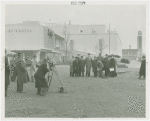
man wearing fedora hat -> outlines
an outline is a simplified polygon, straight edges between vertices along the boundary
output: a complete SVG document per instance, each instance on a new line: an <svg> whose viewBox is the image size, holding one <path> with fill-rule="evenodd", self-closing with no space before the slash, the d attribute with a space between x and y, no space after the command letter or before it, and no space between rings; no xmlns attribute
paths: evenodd
<svg viewBox="0 0 150 121"><path fill-rule="evenodd" d="M141 65L139 73L139 79L143 76L145 80L146 68L146 57L144 56L143 55Z"/></svg>

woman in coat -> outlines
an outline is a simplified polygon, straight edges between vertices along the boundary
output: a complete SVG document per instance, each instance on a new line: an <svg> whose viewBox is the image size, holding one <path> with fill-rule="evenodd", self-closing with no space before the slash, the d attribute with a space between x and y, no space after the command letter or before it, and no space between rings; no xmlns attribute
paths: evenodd
<svg viewBox="0 0 150 121"><path fill-rule="evenodd" d="M145 80L146 70L146 59L144 55L142 58L142 60L141 65L139 73L139 79L143 76Z"/></svg>
<svg viewBox="0 0 150 121"><path fill-rule="evenodd" d="M49 60L45 59L41 65L39 67L34 76L35 78L35 88L37 88L37 94L41 94L41 96L44 96L48 88L48 85L45 77L47 73L48 71L49 73L49 68L47 62Z"/></svg>

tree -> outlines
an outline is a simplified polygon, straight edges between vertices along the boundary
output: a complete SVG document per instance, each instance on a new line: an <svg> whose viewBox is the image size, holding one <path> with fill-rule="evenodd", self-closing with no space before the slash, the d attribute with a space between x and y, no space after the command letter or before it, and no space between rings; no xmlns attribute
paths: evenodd
<svg viewBox="0 0 150 121"><path fill-rule="evenodd" d="M68 28L67 30L67 27L65 23L63 30L64 38L65 52L66 58L67 60L68 55L69 43L70 39L69 36L70 32Z"/></svg>
<svg viewBox="0 0 150 121"><path fill-rule="evenodd" d="M96 44L95 47L95 52L97 53L101 52L102 55L103 51L107 46L105 43L104 39L99 39L99 44Z"/></svg>

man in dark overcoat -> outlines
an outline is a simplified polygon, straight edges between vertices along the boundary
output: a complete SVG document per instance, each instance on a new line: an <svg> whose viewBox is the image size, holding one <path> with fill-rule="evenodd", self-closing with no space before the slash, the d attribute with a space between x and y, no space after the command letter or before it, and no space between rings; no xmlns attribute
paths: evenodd
<svg viewBox="0 0 150 121"><path fill-rule="evenodd" d="M85 59L84 61L83 56L81 56L81 71L82 77L84 77L84 73L85 69L84 70L85 66Z"/></svg>
<svg viewBox="0 0 150 121"><path fill-rule="evenodd" d="M104 63L105 73L105 77L108 77L110 72L109 67L110 69L110 63L108 57L108 55L106 54L104 59Z"/></svg>
<svg viewBox="0 0 150 121"><path fill-rule="evenodd" d="M41 94L41 96L44 96L45 94L45 92L48 87L48 85L45 77L48 72L49 72L48 61L49 60L45 59L44 60L41 65L40 65L38 69L34 75L35 79L35 88L37 88L37 94ZM43 87L43 91L42 89Z"/></svg>
<svg viewBox="0 0 150 121"><path fill-rule="evenodd" d="M110 75L109 76L113 77L117 76L116 69L116 62L114 58L114 57L113 53L111 56L110 63L110 68L114 69L112 70L114 71L110 71Z"/></svg>
<svg viewBox="0 0 150 121"><path fill-rule="evenodd" d="M17 92L21 93L25 92L23 90L23 84L28 82L27 72L26 67L26 65L23 59L23 55L20 53L18 53L18 58L16 59L16 63L17 77Z"/></svg>
<svg viewBox="0 0 150 121"><path fill-rule="evenodd" d="M90 53L88 53L88 57L85 59L86 71L86 76L90 77L90 73L92 64L92 60L90 56Z"/></svg>
<svg viewBox="0 0 150 121"><path fill-rule="evenodd" d="M7 54L5 57L5 98L7 96L7 92L8 86L10 82L9 78L10 72L9 66L11 66L9 64ZM5 49L5 53L6 55L6 51Z"/></svg>
<svg viewBox="0 0 150 121"><path fill-rule="evenodd" d="M75 60L73 62L73 68L74 76L77 77L78 77L78 68L79 70L78 61L78 57L75 57Z"/></svg>
<svg viewBox="0 0 150 121"><path fill-rule="evenodd" d="M81 61L80 54L77 55L78 59L77 57L78 63L78 76L81 77L81 71L82 65Z"/></svg>
<svg viewBox="0 0 150 121"><path fill-rule="evenodd" d="M70 77L74 76L73 75L73 66L74 56L72 56L72 60L71 58L69 65L70 65Z"/></svg>
<svg viewBox="0 0 150 121"><path fill-rule="evenodd" d="M92 65L94 76L95 77L97 77L97 59L95 55L94 58L92 61Z"/></svg>
<svg viewBox="0 0 150 121"><path fill-rule="evenodd" d="M146 57L144 56L143 55L142 60L139 73L139 79L143 76L145 80L146 72Z"/></svg>

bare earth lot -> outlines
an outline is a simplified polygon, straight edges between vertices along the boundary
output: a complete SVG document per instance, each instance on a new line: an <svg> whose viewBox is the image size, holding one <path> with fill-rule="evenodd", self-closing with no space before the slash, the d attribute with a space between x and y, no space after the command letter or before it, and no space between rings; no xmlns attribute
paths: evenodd
<svg viewBox="0 0 150 121"><path fill-rule="evenodd" d="M85 77L69 77L69 66L58 66L57 69L60 75L60 77L65 85L69 93L58 93L58 88L60 84L56 76L55 75L53 79L49 91L45 97L42 97L36 94L35 84L31 82L24 84L24 90L26 93L21 94L16 92L16 83L11 83L8 90L8 97L5 98L5 116L10 118L11 117L22 117L27 118L32 117L39 118L41 117L50 118L105 118L114 117L112 118L123 117L145 117L145 80L138 80L137 77L138 69L126 69L130 71L120 74L119 73L118 77L105 79L95 78L93 76L89 78Z"/></svg>

